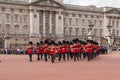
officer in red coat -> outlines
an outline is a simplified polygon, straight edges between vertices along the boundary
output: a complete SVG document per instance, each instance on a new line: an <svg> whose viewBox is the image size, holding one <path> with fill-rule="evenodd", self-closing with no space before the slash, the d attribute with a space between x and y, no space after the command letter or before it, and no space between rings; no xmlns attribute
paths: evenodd
<svg viewBox="0 0 120 80"><path fill-rule="evenodd" d="M27 52L29 55L29 59L31 63L32 61L32 56L34 48L33 46L33 42L29 42L28 45Z"/></svg>

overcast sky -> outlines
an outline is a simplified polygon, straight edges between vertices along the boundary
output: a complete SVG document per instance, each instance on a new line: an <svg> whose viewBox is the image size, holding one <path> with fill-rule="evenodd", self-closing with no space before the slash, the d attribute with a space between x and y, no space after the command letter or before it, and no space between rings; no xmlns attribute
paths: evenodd
<svg viewBox="0 0 120 80"><path fill-rule="evenodd" d="M69 4L82 5L86 6L89 5L95 5L100 7L107 6L112 7L116 7L120 8L120 0L64 0L64 3Z"/></svg>

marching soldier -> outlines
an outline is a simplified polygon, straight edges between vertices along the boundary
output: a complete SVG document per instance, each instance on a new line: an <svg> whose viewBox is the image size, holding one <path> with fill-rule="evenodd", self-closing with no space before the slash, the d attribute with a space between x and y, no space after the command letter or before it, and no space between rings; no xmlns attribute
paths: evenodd
<svg viewBox="0 0 120 80"><path fill-rule="evenodd" d="M85 50L87 54L88 61L90 61L93 57L93 48L91 44L91 40L88 40L87 43L89 43L85 46Z"/></svg>
<svg viewBox="0 0 120 80"><path fill-rule="evenodd" d="M29 55L29 59L31 63L32 61L32 56L34 48L33 46L33 42L29 42L28 45L27 52Z"/></svg>
<svg viewBox="0 0 120 80"><path fill-rule="evenodd" d="M75 40L73 40L73 43L71 51L73 55L74 59L75 62L77 58L78 61L78 57L77 52L78 54L76 45L77 41Z"/></svg>
<svg viewBox="0 0 120 80"><path fill-rule="evenodd" d="M62 43L60 42L58 42L58 45L56 50L58 55L58 60L61 61L62 55Z"/></svg>
<svg viewBox="0 0 120 80"><path fill-rule="evenodd" d="M43 58L43 41L40 41L40 57L42 61Z"/></svg>
<svg viewBox="0 0 120 80"><path fill-rule="evenodd" d="M69 61L70 53L70 48L69 41L66 41L66 52L67 58Z"/></svg>
<svg viewBox="0 0 120 80"><path fill-rule="evenodd" d="M64 62L65 60L66 56L65 58L66 50L66 41L64 39L62 47L62 55Z"/></svg>
<svg viewBox="0 0 120 80"><path fill-rule="evenodd" d="M56 55L55 56L56 52L56 48L55 43L54 41L51 41L49 49L50 49L51 60L53 64L54 62Z"/></svg>
<svg viewBox="0 0 120 80"><path fill-rule="evenodd" d="M47 55L49 54L49 50L48 41L46 39L44 42L43 51L45 62L49 59L47 58L48 56Z"/></svg>
<svg viewBox="0 0 120 80"><path fill-rule="evenodd" d="M37 57L38 62L40 60L40 56L41 50L40 49L40 45L41 44L37 43L36 51Z"/></svg>

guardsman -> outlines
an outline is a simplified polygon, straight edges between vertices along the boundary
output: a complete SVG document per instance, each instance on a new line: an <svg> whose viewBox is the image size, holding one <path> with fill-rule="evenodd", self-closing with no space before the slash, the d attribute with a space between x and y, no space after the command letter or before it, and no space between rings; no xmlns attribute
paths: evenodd
<svg viewBox="0 0 120 80"><path fill-rule="evenodd" d="M82 41L81 44L83 49L82 50L83 59L85 59L87 57L87 53L85 51L85 46L88 44L84 41Z"/></svg>
<svg viewBox="0 0 120 80"><path fill-rule="evenodd" d="M58 56L58 60L61 61L62 55L62 44L59 40L58 45L56 49Z"/></svg>
<svg viewBox="0 0 120 80"><path fill-rule="evenodd" d="M63 40L62 51L62 57L65 62L66 55L65 57L66 51L66 42L67 41Z"/></svg>
<svg viewBox="0 0 120 80"><path fill-rule="evenodd" d="M71 51L73 55L74 59L75 62L77 58L78 61L78 57L77 52L78 54L77 50L77 46L76 45L77 42L74 38L72 47Z"/></svg>
<svg viewBox="0 0 120 80"><path fill-rule="evenodd" d="M69 41L66 41L66 52L67 58L69 61L70 53L70 48Z"/></svg>
<svg viewBox="0 0 120 80"><path fill-rule="evenodd" d="M49 56L46 56L50 53L49 52L48 40L45 40L44 42L43 51L45 62L49 59L47 57Z"/></svg>
<svg viewBox="0 0 120 80"><path fill-rule="evenodd" d="M40 41L40 53L41 51L40 55L41 61L43 58L43 41Z"/></svg>
<svg viewBox="0 0 120 80"><path fill-rule="evenodd" d="M29 59L31 63L32 61L32 56L34 48L33 46L33 42L29 42L28 45L27 52L29 55Z"/></svg>
<svg viewBox="0 0 120 80"><path fill-rule="evenodd" d="M55 59L56 49L55 42L53 41L51 41L49 49L50 49L51 60L53 64Z"/></svg>
<svg viewBox="0 0 120 80"><path fill-rule="evenodd" d="M87 40L87 43L89 43L85 46L85 50L87 54L88 61L90 61L93 57L93 48L91 44L92 43L91 40Z"/></svg>
<svg viewBox="0 0 120 80"><path fill-rule="evenodd" d="M40 44L38 42L36 48L37 59L39 62L40 58L40 54L41 52L40 48Z"/></svg>

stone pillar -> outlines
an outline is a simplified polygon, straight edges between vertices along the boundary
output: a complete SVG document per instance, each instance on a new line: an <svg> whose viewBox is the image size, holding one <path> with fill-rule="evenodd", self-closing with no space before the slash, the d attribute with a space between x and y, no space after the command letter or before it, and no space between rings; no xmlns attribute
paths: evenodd
<svg viewBox="0 0 120 80"><path fill-rule="evenodd" d="M50 12L50 19L49 17L50 21L50 33L52 33L52 12Z"/></svg>
<svg viewBox="0 0 120 80"><path fill-rule="evenodd" d="M62 12L56 12L56 34L58 38L58 39L62 39L63 37L63 16Z"/></svg>
<svg viewBox="0 0 120 80"><path fill-rule="evenodd" d="M43 35L45 35L45 11L43 11Z"/></svg>
<svg viewBox="0 0 120 80"><path fill-rule="evenodd" d="M31 10L30 11L30 35L31 37L34 32L33 30L34 30L33 24L34 24L33 20L35 19L33 17L34 13L33 12L35 11Z"/></svg>

